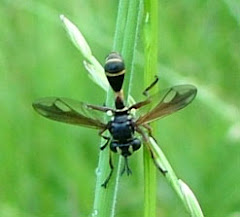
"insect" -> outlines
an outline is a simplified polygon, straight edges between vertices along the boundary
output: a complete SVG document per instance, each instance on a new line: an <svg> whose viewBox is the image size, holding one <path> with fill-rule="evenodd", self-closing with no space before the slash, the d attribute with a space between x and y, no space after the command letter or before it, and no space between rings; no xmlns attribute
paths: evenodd
<svg viewBox="0 0 240 217"><path fill-rule="evenodd" d="M47 118L54 120L71 124L94 128L99 130L99 135L104 138L107 142L99 149L103 150L109 145L111 150L109 159L110 173L102 185L102 186L106 188L114 170L114 166L112 160L112 152L118 153L124 157L124 166L121 173L131 174L131 170L128 163L128 157L131 155L141 147L141 140L136 136L136 132L140 135L147 145L148 137L152 136L149 124L153 121L159 119L183 108L193 101L198 90L192 85L184 85L174 86L161 92L151 95L148 94L150 89L157 83L158 78L148 87L145 89L144 93L147 97L146 99L128 107L125 106L123 92L122 88L125 74L125 67L123 59L120 54L113 52L107 56L104 67L107 78L115 94L115 108L111 108L104 106L98 106L85 103L65 98L55 97L49 97L38 100L33 103L33 108L41 115ZM111 113L112 118L105 124L101 111L108 114ZM148 148L154 161L154 156L150 146ZM110 137L105 135L105 131L109 131ZM168 172L158 167L162 173Z"/></svg>

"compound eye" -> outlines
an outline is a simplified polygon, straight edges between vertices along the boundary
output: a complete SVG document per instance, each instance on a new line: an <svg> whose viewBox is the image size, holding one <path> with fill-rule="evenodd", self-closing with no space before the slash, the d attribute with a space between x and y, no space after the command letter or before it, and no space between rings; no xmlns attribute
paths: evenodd
<svg viewBox="0 0 240 217"><path fill-rule="evenodd" d="M116 153L118 150L117 149L119 145L117 144L119 143L114 142L113 141L110 145L111 152L112 151Z"/></svg>
<svg viewBox="0 0 240 217"><path fill-rule="evenodd" d="M134 151L138 150L141 146L141 141L140 140L136 138L136 139L133 140L132 145L133 151Z"/></svg>

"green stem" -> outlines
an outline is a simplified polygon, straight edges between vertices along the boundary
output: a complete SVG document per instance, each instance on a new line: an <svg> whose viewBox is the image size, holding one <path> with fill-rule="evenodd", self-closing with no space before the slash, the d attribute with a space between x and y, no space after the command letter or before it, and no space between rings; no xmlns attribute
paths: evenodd
<svg viewBox="0 0 240 217"><path fill-rule="evenodd" d="M144 78L144 82L146 86L152 82L157 71L157 58L158 30L157 32L158 26L158 0L144 0L144 16L145 22L143 27L144 33L144 55L145 63ZM144 148L144 217L152 217L156 216L156 171L155 166L152 161L151 157L147 148ZM155 131L155 127L153 124L152 127L153 131Z"/></svg>
<svg viewBox="0 0 240 217"><path fill-rule="evenodd" d="M113 50L120 52L125 60L126 67L127 71L124 85L124 89L126 96L129 96L130 90L130 83L133 73L133 66L134 62L135 50L137 42L137 37L139 29L140 18L142 10L140 10L140 1L132 1L120 0L119 4L116 27L114 39ZM114 216L115 212L116 198L117 196L118 182L120 175L121 157L118 158L118 167L115 166L115 171L117 167L117 169L114 173L106 189L101 187L101 183L103 183L109 172L109 165L108 161L109 157L109 152L103 150L100 154L99 160L96 186L93 216L98 216L103 217ZM110 89L107 94L106 105L109 106L113 104L113 93Z"/></svg>
<svg viewBox="0 0 240 217"><path fill-rule="evenodd" d="M123 45L124 36L125 26L126 28L127 17L129 2L125 0L121 0L119 1L118 14L116 23L116 27L114 36L113 51L116 51L121 53Z"/></svg>
<svg viewBox="0 0 240 217"><path fill-rule="evenodd" d="M141 23L142 19L143 11L143 5L142 0L135 0L133 1L129 1L128 13L127 17L127 21L125 30L124 41L122 50L122 54L124 58L126 61L126 67L130 72L125 74L125 84L129 84L128 85L124 85L124 91L127 97L128 95L129 97L131 87L133 74L135 57L137 42L138 41L139 27Z"/></svg>

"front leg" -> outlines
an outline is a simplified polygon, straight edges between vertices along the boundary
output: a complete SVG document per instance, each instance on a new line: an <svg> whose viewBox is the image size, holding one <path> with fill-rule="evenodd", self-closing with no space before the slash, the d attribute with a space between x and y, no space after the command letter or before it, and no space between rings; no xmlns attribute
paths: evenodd
<svg viewBox="0 0 240 217"><path fill-rule="evenodd" d="M112 160L112 154L110 150L109 156L109 160L110 172L108 176L104 182L101 186L105 188L106 188L108 183L112 176L114 169L113 163Z"/></svg>

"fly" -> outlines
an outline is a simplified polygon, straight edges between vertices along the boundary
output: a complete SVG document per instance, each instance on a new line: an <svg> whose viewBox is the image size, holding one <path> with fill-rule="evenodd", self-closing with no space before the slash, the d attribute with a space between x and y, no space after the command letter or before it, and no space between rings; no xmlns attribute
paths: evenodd
<svg viewBox="0 0 240 217"><path fill-rule="evenodd" d="M34 102L33 107L39 114L47 118L54 120L71 124L94 128L99 130L99 135L104 138L107 142L99 149L103 150L109 145L112 152L118 153L124 157L124 166L122 170L122 175L125 171L128 175L132 173L128 163L128 157L131 155L141 147L141 140L137 138L135 133L138 132L147 145L148 140L148 136L151 136L151 128L149 127L149 123L175 112L187 106L196 97L197 89L192 85L178 85L152 95L148 95L149 90L157 83L158 78L143 92L148 98L129 107L125 106L122 87L125 73L125 67L123 59L120 54L113 52L107 56L104 67L107 78L115 94L115 109L103 106L92 105L66 98L54 97L43 98ZM110 166L110 173L102 185L102 186L106 188L114 170L114 166L112 161L111 152L110 152L109 164ZM106 123L104 122L103 115L99 116L99 112L110 113L112 114L112 119ZM155 163L154 156L150 146L148 148ZM110 137L104 135L105 131L109 131ZM161 167L157 167L161 172L166 173Z"/></svg>

